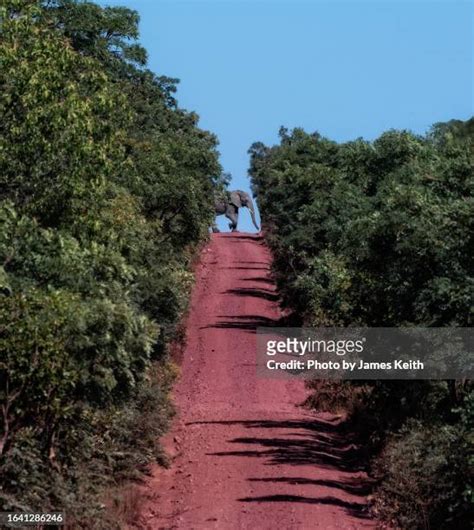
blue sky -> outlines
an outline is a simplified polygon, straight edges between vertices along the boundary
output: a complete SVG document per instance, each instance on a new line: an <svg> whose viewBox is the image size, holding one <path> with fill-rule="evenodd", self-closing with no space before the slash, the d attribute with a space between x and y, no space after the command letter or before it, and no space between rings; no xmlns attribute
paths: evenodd
<svg viewBox="0 0 474 530"><path fill-rule="evenodd" d="M473 67L473 2L458 0L373 0L369 1L271 0L112 0L99 2L104 5L124 5L137 10L141 17L141 42L149 52L149 67L157 73L180 78L178 97L180 106L199 113L201 127L216 133L220 141L221 163L233 176L232 188L249 189L247 148L255 141L277 143L279 126L302 127L339 141L362 137L372 139L389 128L405 128L422 134L433 123L454 118L466 119L474 114ZM242 211L240 229L252 231L248 212ZM219 226L227 225L221 218Z"/></svg>

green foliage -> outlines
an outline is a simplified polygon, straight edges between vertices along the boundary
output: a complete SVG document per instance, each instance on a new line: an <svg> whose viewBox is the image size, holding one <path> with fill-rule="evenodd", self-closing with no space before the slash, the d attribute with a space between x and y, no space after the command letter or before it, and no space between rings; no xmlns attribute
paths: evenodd
<svg viewBox="0 0 474 530"><path fill-rule="evenodd" d="M0 503L4 509L68 509L81 515L76 523L90 529L92 518L101 514L97 524L112 527L100 508L100 492L107 485L143 471L151 460L162 457L158 442L172 412L167 397L169 382L166 344L175 337L177 325L187 303L192 280L189 266L195 251L206 236L213 216L213 193L225 183L218 160L216 136L198 128L198 115L181 110L174 97L177 80L158 76L146 69L146 52L138 43L138 15L134 11L72 0L5 0L0 7L0 401Z"/></svg>
<svg viewBox="0 0 474 530"><path fill-rule="evenodd" d="M466 434L458 426L446 425L427 425L419 421L412 420L407 422L398 432L390 437L384 450L375 463L375 474L384 478L376 494L375 511L385 519L402 528L471 528L474 520L469 520L470 501L464 496L464 489L469 479L469 471L466 466L464 448Z"/></svg>
<svg viewBox="0 0 474 530"><path fill-rule="evenodd" d="M43 224L55 226L80 222L86 214L84 205L101 207L103 191L107 180L123 163L122 148L119 141L120 129L108 121L107 116L126 103L96 63L74 52L62 36L37 22L38 5L31 2L6 2L2 15L0 50L2 65L0 72L0 112L2 116L0 128L0 197L11 199L29 213L40 218ZM126 111L121 117L126 120Z"/></svg>
<svg viewBox="0 0 474 530"><path fill-rule="evenodd" d="M270 148L255 143L251 150L251 172L254 190L258 196L268 238L275 256L275 273L286 303L304 316L307 323L382 325L469 325L473 286L472 271L473 225L472 208L473 162L467 142L446 146L403 132L389 131L371 144L359 140L338 146L316 134L310 135L298 130L282 138L281 145Z"/></svg>
<svg viewBox="0 0 474 530"><path fill-rule="evenodd" d="M266 238L274 254L274 272L284 303L305 326L471 326L474 288L473 237L474 136L472 119L467 122L456 121L436 125L425 138L403 131L387 131L372 143L361 140L340 144L301 130L280 130L280 145L269 147L257 142L250 148L252 187L258 199ZM454 527L465 524L472 501L472 479L466 471L472 460L472 390L469 382L400 382L396 381L344 382L327 381L311 384L315 391L308 404L319 408L348 410L371 454L376 457L385 446L380 457L372 461L381 483L374 500L378 513L403 528ZM451 457L447 455L453 444L456 448Z"/></svg>

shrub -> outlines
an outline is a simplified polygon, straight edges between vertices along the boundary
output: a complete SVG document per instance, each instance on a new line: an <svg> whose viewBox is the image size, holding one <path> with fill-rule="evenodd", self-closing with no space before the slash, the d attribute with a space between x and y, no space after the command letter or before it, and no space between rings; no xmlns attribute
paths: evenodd
<svg viewBox="0 0 474 530"><path fill-rule="evenodd" d="M400 431L390 436L383 451L374 463L375 473L382 481L375 493L374 509L377 514L401 528L423 529L428 528L467 528L472 526L470 507L464 495L468 477L465 448L466 434L459 427L447 425L427 425L417 419L406 423Z"/></svg>
<svg viewBox="0 0 474 530"><path fill-rule="evenodd" d="M189 266L197 248L206 237L213 214L213 191L223 186L215 136L199 128L197 114L180 109L174 96L178 80L158 76L146 69L146 52L138 43L138 13L122 7L103 8L92 3L73 0L5 0L0 6L0 349L0 507L32 511L66 509L77 516L73 527L110 528L119 524L105 513L102 500L105 488L116 488L121 480L136 478L153 461L164 461L158 440L173 413L167 394L171 375L167 351L187 303L192 279Z"/></svg>
<svg viewBox="0 0 474 530"><path fill-rule="evenodd" d="M406 131L388 131L373 142L358 141L336 144L316 133L308 134L300 129L280 131L280 144L271 148L256 142L250 149L252 186L259 202L264 233L274 256L273 270L285 304L305 326L468 326L472 325L473 255L473 124L473 120L435 125L427 136L418 136ZM455 527L466 523L466 513L473 502L471 481L467 480L467 470L472 463L472 427L470 382L398 381L316 381L309 385L314 391L307 404L322 410L345 411L369 452L381 483L375 494L375 504L378 514L404 528Z"/></svg>

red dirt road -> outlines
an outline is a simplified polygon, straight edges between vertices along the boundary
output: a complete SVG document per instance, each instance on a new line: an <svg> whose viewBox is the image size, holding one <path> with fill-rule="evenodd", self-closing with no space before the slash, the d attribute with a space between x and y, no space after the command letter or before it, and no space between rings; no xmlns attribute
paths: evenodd
<svg viewBox="0 0 474 530"><path fill-rule="evenodd" d="M199 266L187 324L188 340L182 364L182 373L173 393L179 415L165 443L172 450L173 462L169 470L156 469L146 487L140 527L144 529L256 529L360 529L377 528L375 523L366 514L367 478L354 454L355 448L344 439L335 417L312 413L298 406L307 396L303 381L257 379L255 366L256 326L276 323L281 316L274 285L269 276L271 257L261 238L250 233L215 234L205 249Z"/></svg>

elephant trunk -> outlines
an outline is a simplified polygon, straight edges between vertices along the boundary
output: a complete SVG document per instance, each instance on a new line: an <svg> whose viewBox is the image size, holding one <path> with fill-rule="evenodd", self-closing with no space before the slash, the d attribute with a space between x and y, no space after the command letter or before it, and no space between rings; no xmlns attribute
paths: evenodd
<svg viewBox="0 0 474 530"><path fill-rule="evenodd" d="M253 203L251 199L250 199L248 203L248 208L250 212L252 221L256 229L259 230L259 227L256 221L255 216L255 211Z"/></svg>

